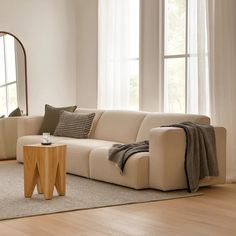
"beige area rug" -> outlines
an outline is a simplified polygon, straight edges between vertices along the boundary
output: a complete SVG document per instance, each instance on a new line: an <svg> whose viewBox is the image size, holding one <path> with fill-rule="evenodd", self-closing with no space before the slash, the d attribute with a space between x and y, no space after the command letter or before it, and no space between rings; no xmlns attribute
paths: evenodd
<svg viewBox="0 0 236 236"><path fill-rule="evenodd" d="M62 197L57 196L54 192L55 197L51 200L44 200L43 195L39 195L35 190L33 197L29 199L24 198L23 185L23 165L16 163L5 163L0 165L0 220L24 217L76 210L111 206L135 203L173 199L200 195L199 193L191 194L186 191L175 191L165 192L153 190L135 190L128 188L102 182L92 180L72 175L67 175L67 181L66 196Z"/></svg>

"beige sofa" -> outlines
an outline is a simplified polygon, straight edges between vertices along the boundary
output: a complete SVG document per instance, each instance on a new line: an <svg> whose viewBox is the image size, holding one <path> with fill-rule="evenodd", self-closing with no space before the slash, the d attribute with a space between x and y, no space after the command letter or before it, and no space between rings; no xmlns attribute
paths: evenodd
<svg viewBox="0 0 236 236"><path fill-rule="evenodd" d="M59 143L63 143L67 145L67 172L89 178L112 183L138 189L152 188L156 189L165 190L183 189L187 187L184 166L185 140L185 135L183 130L178 128L166 128L159 126L186 121L190 121L208 125L210 121L208 117L199 115L156 113L139 112L129 111L104 111L85 109L79 109L75 112L85 113L96 112L95 118L89 139L77 139L51 136L52 142ZM150 152L134 154L127 162L122 176L119 170L114 163L108 160L108 149L115 143L131 143L143 140L150 140ZM37 134L43 119L42 117L26 117L18 120L18 132L17 153L17 160L23 163L23 145L41 142L41 136ZM225 182L225 158L226 132L224 128L215 128L216 137L217 153L220 175L216 177L202 181L201 185L221 184Z"/></svg>

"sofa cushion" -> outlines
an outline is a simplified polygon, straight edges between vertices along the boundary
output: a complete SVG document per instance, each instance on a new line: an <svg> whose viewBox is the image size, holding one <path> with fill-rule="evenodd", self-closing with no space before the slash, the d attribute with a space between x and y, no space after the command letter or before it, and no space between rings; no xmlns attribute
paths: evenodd
<svg viewBox="0 0 236 236"><path fill-rule="evenodd" d="M111 147L114 143L114 142L92 139L76 139L63 137L59 137L51 136L51 141L54 143L62 143L67 145L66 171L69 173L78 175L86 177L89 177L89 156L91 151L96 148L105 146L106 147ZM27 144L30 144L37 143L41 142L41 135L36 135L32 136L25 136L21 137L18 139L17 150L17 160L21 162L23 162L23 146Z"/></svg>
<svg viewBox="0 0 236 236"><path fill-rule="evenodd" d="M10 113L8 117L15 117L22 116L22 115L21 111L19 107L18 107Z"/></svg>
<svg viewBox="0 0 236 236"><path fill-rule="evenodd" d="M103 147L104 146L109 148L110 147L114 144L114 142L92 139L74 139L72 140L67 140L59 141L59 143L62 143L67 145L67 158L68 156L67 160L67 172L69 173L78 175L86 177L90 177L89 172L89 156L92 150L93 150L99 147Z"/></svg>
<svg viewBox="0 0 236 236"><path fill-rule="evenodd" d="M90 131L95 114L95 113L84 114L74 113L63 111L60 116L59 122L56 129L54 133L55 136L61 136L66 137L77 138L81 139L88 138L88 135Z"/></svg>
<svg viewBox="0 0 236 236"><path fill-rule="evenodd" d="M94 138L98 139L114 141L115 142L128 143L135 142L140 125L144 118L146 113L142 112L128 111L105 111L100 118L95 131Z"/></svg>
<svg viewBox="0 0 236 236"><path fill-rule="evenodd" d="M60 107L56 108L51 106L47 104L45 106L45 112L43 122L40 128L39 133L40 134L44 133L42 132L46 132L52 134L53 134L56 128L59 121L60 113L62 111L74 112L77 107L78 106Z"/></svg>
<svg viewBox="0 0 236 236"><path fill-rule="evenodd" d="M77 108L75 112L76 113L95 113L95 117L94 117L91 129L89 134L89 138L94 138L94 133L98 122L100 118L104 111L104 110L91 109L81 108Z"/></svg>
<svg viewBox="0 0 236 236"><path fill-rule="evenodd" d="M210 124L210 118L206 116L201 115L185 114L164 113L163 113L151 113L147 114L142 123L138 132L136 141L138 142L144 140L149 140L149 136L151 128L156 128L161 126L164 125L168 125L181 122L188 121L195 122L201 124Z"/></svg>
<svg viewBox="0 0 236 236"><path fill-rule="evenodd" d="M108 153L109 147L103 147L92 150L89 158L90 174L90 178L103 181L112 183L138 189L149 188L149 153L138 153L130 157L126 163L124 170L121 176L120 170L114 163L108 160Z"/></svg>

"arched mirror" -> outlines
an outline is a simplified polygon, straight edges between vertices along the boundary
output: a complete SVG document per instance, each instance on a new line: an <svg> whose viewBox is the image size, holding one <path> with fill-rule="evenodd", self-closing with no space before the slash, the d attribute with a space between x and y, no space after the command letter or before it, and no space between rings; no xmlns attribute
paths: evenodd
<svg viewBox="0 0 236 236"><path fill-rule="evenodd" d="M22 114L27 115L28 113L27 90L27 82L26 59L26 55L25 50L20 40L10 33L0 31L0 116L4 115L7 116L14 110L19 107L22 112Z"/></svg>

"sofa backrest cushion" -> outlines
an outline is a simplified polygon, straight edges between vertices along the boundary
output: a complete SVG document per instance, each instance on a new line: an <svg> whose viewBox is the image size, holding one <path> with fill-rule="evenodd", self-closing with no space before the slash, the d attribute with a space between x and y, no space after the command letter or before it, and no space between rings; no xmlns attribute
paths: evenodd
<svg viewBox="0 0 236 236"><path fill-rule="evenodd" d="M93 122L88 138L94 138L94 133L98 122L100 118L104 111L104 110L93 109L85 108L77 108L75 112L80 113L87 113L87 114L91 113L95 113L95 118L94 116Z"/></svg>
<svg viewBox="0 0 236 236"><path fill-rule="evenodd" d="M139 130L136 141L148 140L150 131L153 128L159 127L163 125L168 125L182 122L187 121L189 121L201 124L210 124L210 118L206 116L201 115L185 114L162 113L150 113L148 114L147 114L142 123Z"/></svg>
<svg viewBox="0 0 236 236"><path fill-rule="evenodd" d="M142 112L130 111L105 111L99 120L95 131L94 138L97 139L107 140L122 143L130 143L135 142L139 128L146 114L146 113Z"/></svg>

